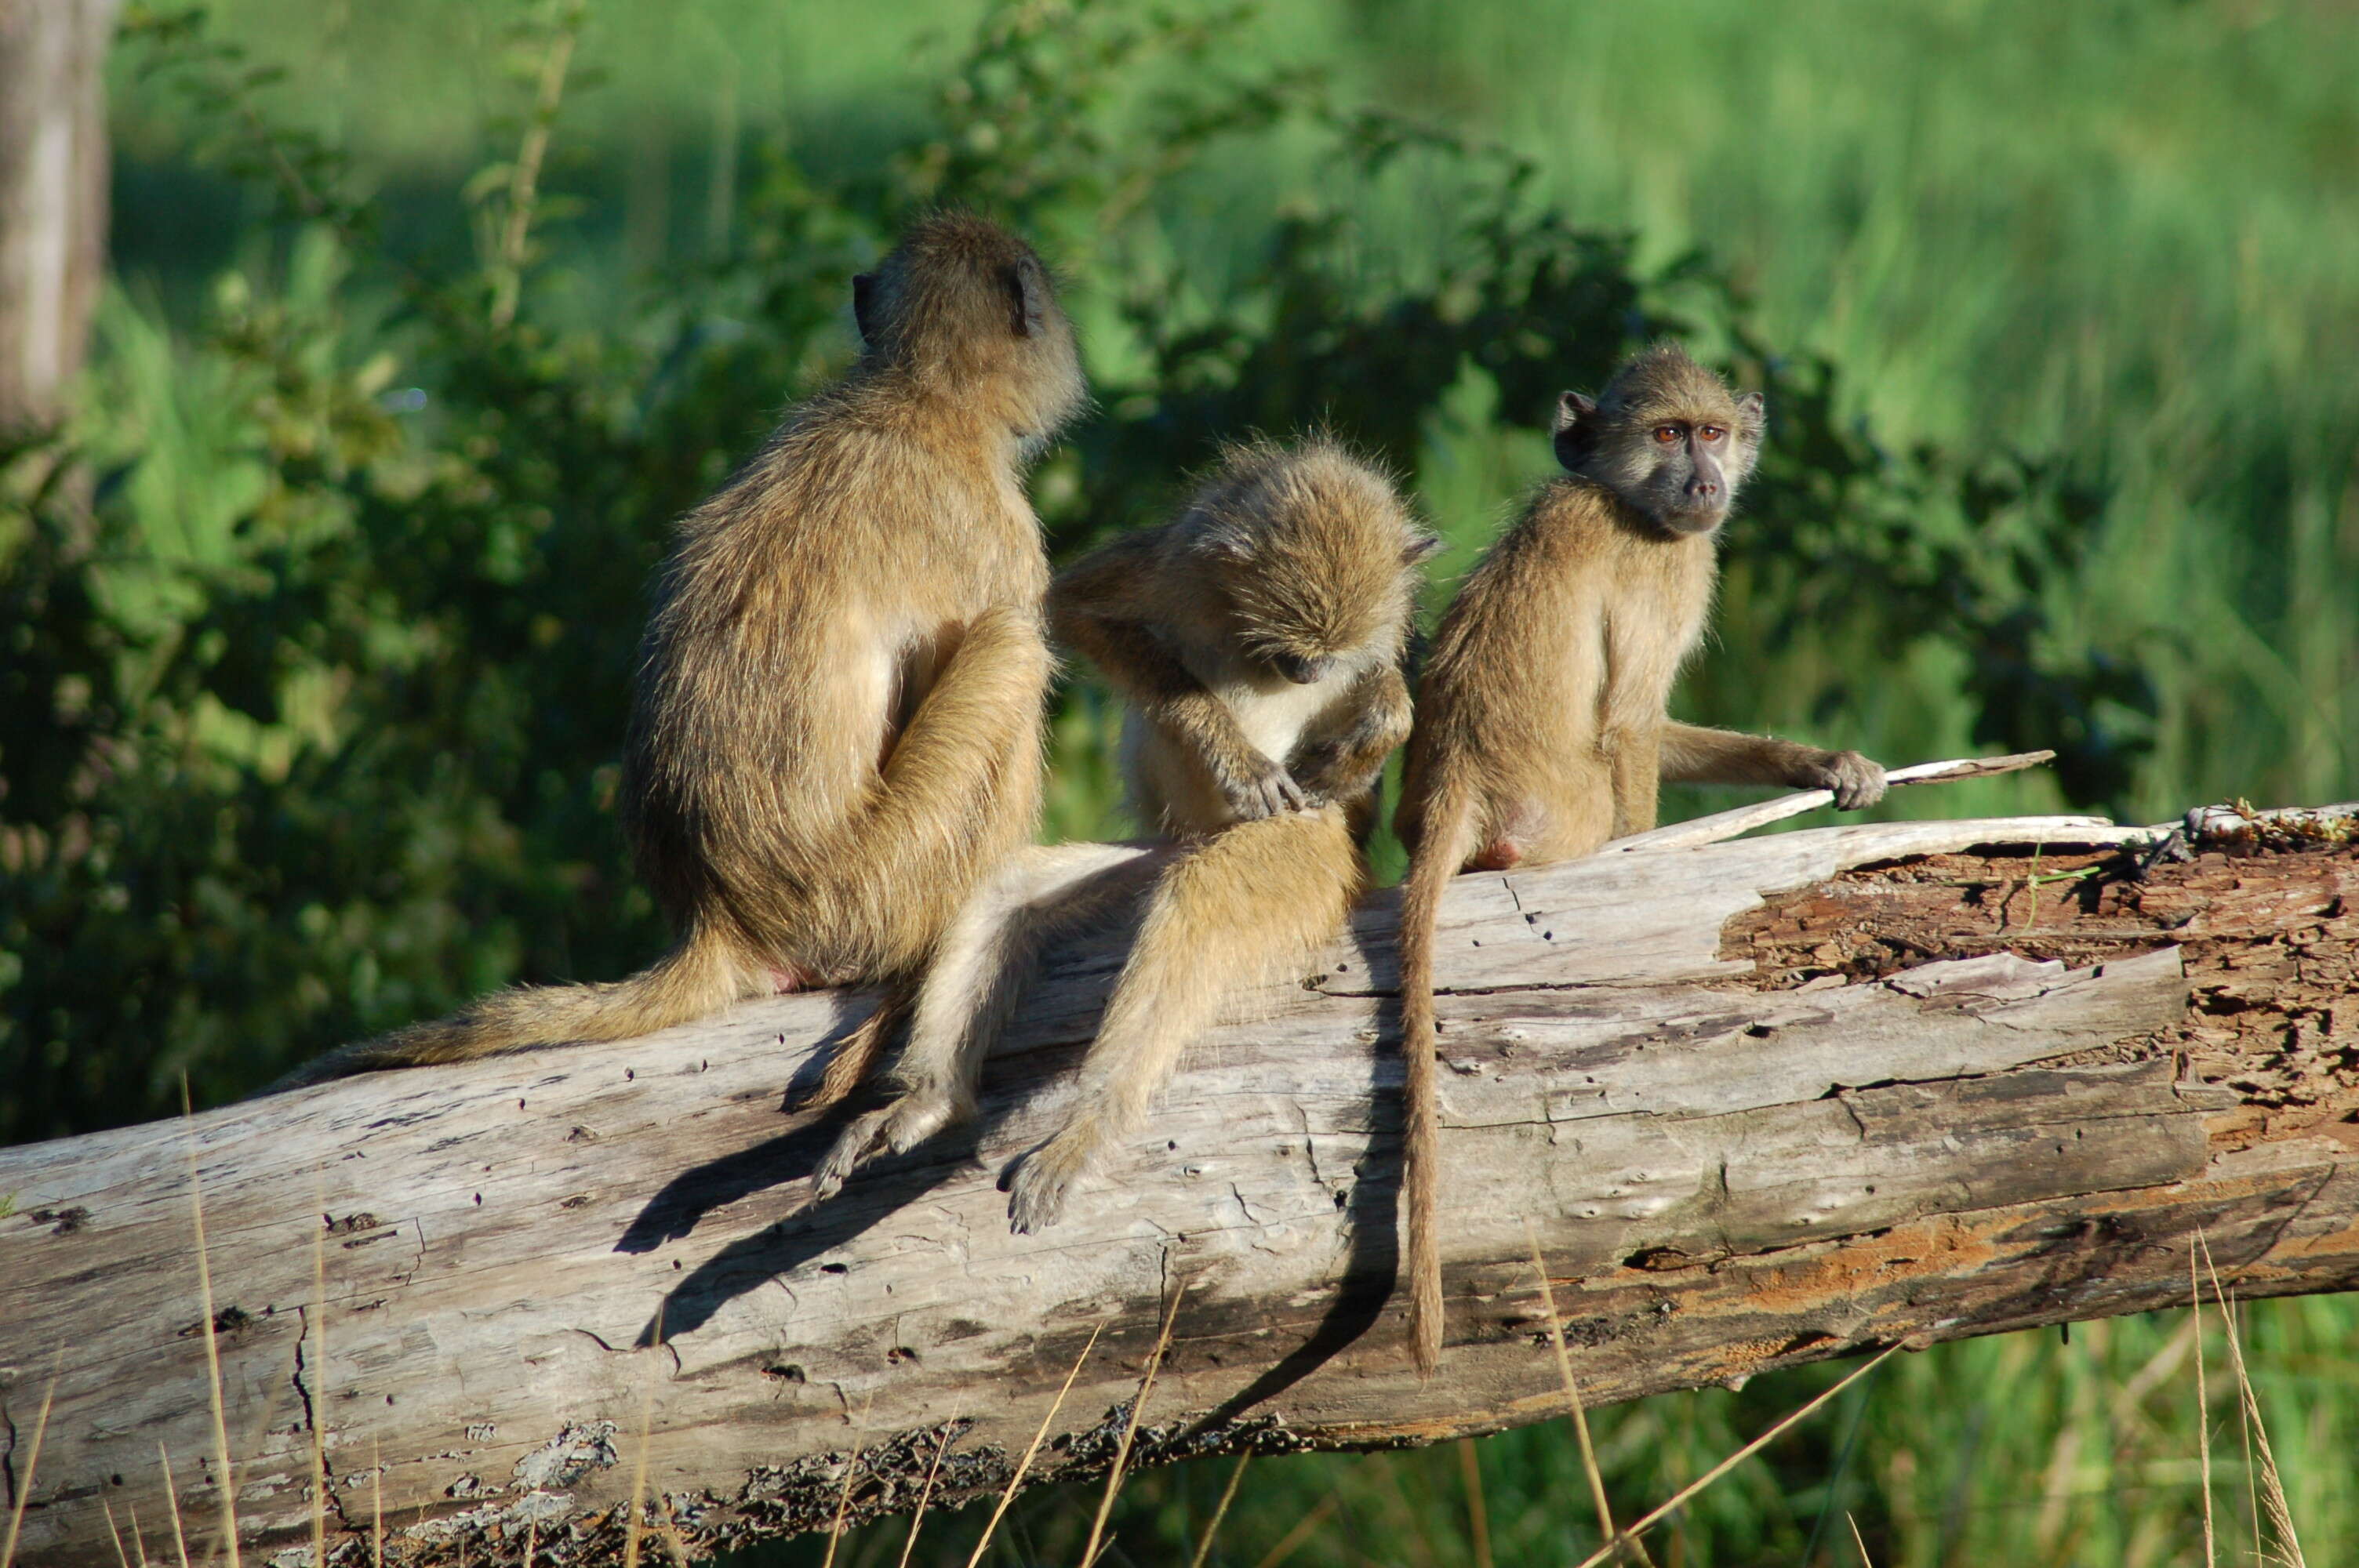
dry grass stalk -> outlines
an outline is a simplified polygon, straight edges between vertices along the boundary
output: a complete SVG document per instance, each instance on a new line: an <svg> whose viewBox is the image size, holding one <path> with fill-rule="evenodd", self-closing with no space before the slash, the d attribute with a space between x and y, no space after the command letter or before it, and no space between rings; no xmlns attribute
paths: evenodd
<svg viewBox="0 0 2359 1568"><path fill-rule="evenodd" d="M1117 1495L1143 1413L1171 1336L1178 1309L1187 1288L1183 1281L1175 1292L1164 1318L1125 1430L1081 1560L1083 1568L1093 1568L1101 1551L1104 1527Z"/></svg>
<svg viewBox="0 0 2359 1568"><path fill-rule="evenodd" d="M179 1568L190 1568L185 1534L179 1504L176 1481L169 1464L168 1454L163 1444L158 1443L159 1458L166 1484L168 1499L171 1507L173 1535Z"/></svg>
<svg viewBox="0 0 2359 1568"><path fill-rule="evenodd" d="M385 1535L382 1486L382 1465L381 1447L372 1440L372 1534L373 1540L372 1561L373 1568L384 1568Z"/></svg>
<svg viewBox="0 0 2359 1568"><path fill-rule="evenodd" d="M910 1526L897 1568L908 1568L923 1521L942 1459L952 1436L947 1424L935 1450L912 1517Z"/></svg>
<svg viewBox="0 0 2359 1568"><path fill-rule="evenodd" d="M1879 1367L1908 1342L1903 1341L1888 1346L1854 1372L1818 1395L1631 1525L1597 1552L1583 1560L1578 1568L1593 1568L1607 1560L1626 1541L1632 1541L1771 1442Z"/></svg>
<svg viewBox="0 0 2359 1568"><path fill-rule="evenodd" d="M1103 1330L1103 1323L1093 1330L996 1504L985 1530L970 1557L965 1568L977 1568L998 1526L1030 1466L1070 1390L1081 1371Z"/></svg>
<svg viewBox="0 0 2359 1568"><path fill-rule="evenodd" d="M1335 1509L1339 1502L1337 1496L1332 1492L1306 1514L1256 1564L1256 1568L1277 1568L1307 1541Z"/></svg>
<svg viewBox="0 0 2359 1568"><path fill-rule="evenodd" d="M102 1505L109 1530L110 1537L116 1553L120 1568L130 1568L128 1556L125 1550L120 1532L111 1509L111 1502L102 1495Z"/></svg>
<svg viewBox="0 0 2359 1568"><path fill-rule="evenodd" d="M0 1568L7 1568L13 1564L24 1515L28 1505L40 1451L52 1405L58 1376L54 1360L52 1375L38 1412L35 1429L22 1476L16 1482L16 1500L11 1515L5 1544L0 1544ZM121 1549L117 1541L118 1556Z"/></svg>
<svg viewBox="0 0 2359 1568"><path fill-rule="evenodd" d="M1207 1559L1216 1534L1236 1494L1252 1453L1248 1451L1240 1454L1233 1468L1214 1512L1201 1539L1189 1568L1201 1568Z"/></svg>
<svg viewBox="0 0 2359 1568"><path fill-rule="evenodd" d="M140 1568L151 1568L145 1551L144 1538L135 1507L127 1502L126 1507L130 1520L134 1549L138 1554Z"/></svg>
<svg viewBox="0 0 2359 1568"><path fill-rule="evenodd" d="M313 1227L313 1257L314 1290L313 1318L307 1339L313 1348L310 1366L309 1422L311 1431L310 1474L312 1533L315 1568L327 1568L325 1495L327 1476L324 1455L324 1438L327 1300L324 1281L324 1239L326 1227L324 1197L315 1185L315 1211L321 1214L321 1223Z"/></svg>
<svg viewBox="0 0 2359 1568"><path fill-rule="evenodd" d="M2282 1478L2242 1353L2237 1325L2205 1241L2199 1236L2216 1300L2230 1321L2229 1353L2247 1424L2259 1454L2260 1503L2265 1506L2269 1524L2292 1568L2308 1568L2283 1487ZM2259 1547L2260 1511L2256 1509L2256 1556L2267 1561Z"/></svg>
<svg viewBox="0 0 2359 1568"><path fill-rule="evenodd" d="M642 1428L625 1523L624 1568L637 1568L642 1530L640 1513L644 1494L651 1437L654 1383L651 1378L643 1394ZM654 1348L659 1353L663 1346L662 1303L658 1303L653 1332ZM832 1559L833 1544L831 1541L830 1555ZM837 1522L840 1530L841 1513Z"/></svg>
<svg viewBox="0 0 2359 1568"><path fill-rule="evenodd" d="M827 1548L822 1563L822 1568L831 1568L840 1543L842 1531L848 1513L848 1503L862 1450L856 1442L846 1463L838 1506L831 1529ZM873 1404L873 1392L864 1402L856 1430L864 1431Z"/></svg>
<svg viewBox="0 0 2359 1568"><path fill-rule="evenodd" d="M1868 1552L1854 1516L1847 1510L1846 1520L1854 1536L1855 1546L1864 1568L1875 1568Z"/></svg>
<svg viewBox="0 0 2359 1568"><path fill-rule="evenodd" d="M1494 1560L1478 1455L1472 1437L1461 1437L1456 1443L1469 1517L1470 1537L1476 1568L1494 1568Z"/></svg>
<svg viewBox="0 0 2359 1568"><path fill-rule="evenodd" d="M183 1114L189 1135L188 1150L193 1231L200 1285L202 1331L219 1478L223 1549L232 1568L240 1568L241 1560L235 1509L235 1481L226 1431L225 1410L201 1199L197 1141L186 1077L182 1081Z"/></svg>
<svg viewBox="0 0 2359 1568"><path fill-rule="evenodd" d="M523 1561L523 1568L531 1568L538 1552L538 1519L537 1512L528 1518L527 1538Z"/></svg>
<svg viewBox="0 0 2359 1568"><path fill-rule="evenodd" d="M2194 1358L2198 1411L2199 1447L2205 1568L2216 1568L2216 1547L2213 1511L2208 1393L2201 1333L2201 1320L2200 1280L2197 1271L2197 1245L2190 1241L2190 1320L2195 1329Z"/></svg>
<svg viewBox="0 0 2359 1568"><path fill-rule="evenodd" d="M1617 1533L1582 1399L1579 1394L1549 1279L1535 1228L1527 1217L1525 1227L1548 1322L1550 1338L1577 1436L1579 1450L1602 1538L1611 1543ZM1644 1568L1654 1567L1642 1543L1634 1541L1629 1544L1636 1561Z"/></svg>

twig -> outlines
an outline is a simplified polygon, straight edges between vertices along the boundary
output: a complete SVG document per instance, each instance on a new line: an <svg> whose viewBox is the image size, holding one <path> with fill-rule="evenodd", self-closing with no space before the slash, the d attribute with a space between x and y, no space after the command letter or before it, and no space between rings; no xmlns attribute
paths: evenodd
<svg viewBox="0 0 2359 1568"><path fill-rule="evenodd" d="M1813 789L1617 838L1604 846L1604 852L1636 852L1690 848L1723 841L1764 826L1832 804L1834 795L1828 789ZM1922 763L1886 772L1886 782L1891 787L1960 781L1998 775L2038 765L2053 758L2051 750L1990 758L1956 760Z"/></svg>

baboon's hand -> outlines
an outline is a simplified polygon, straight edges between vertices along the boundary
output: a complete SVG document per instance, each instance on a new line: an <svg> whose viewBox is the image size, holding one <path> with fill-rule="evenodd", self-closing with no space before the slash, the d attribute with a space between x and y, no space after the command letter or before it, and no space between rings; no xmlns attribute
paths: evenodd
<svg viewBox="0 0 2359 1568"><path fill-rule="evenodd" d="M1353 796L1373 786L1381 771L1362 771L1359 776L1347 776L1346 769L1353 757L1353 748L1344 742L1319 742L1297 753L1290 773L1299 784L1305 807L1318 807Z"/></svg>
<svg viewBox="0 0 2359 1568"><path fill-rule="evenodd" d="M1857 752L1823 752L1808 782L1810 787L1827 788L1834 793L1834 804L1839 809L1853 810L1872 806L1882 799L1887 788L1883 766Z"/></svg>
<svg viewBox="0 0 2359 1568"><path fill-rule="evenodd" d="M1220 784L1227 804L1245 820L1254 820L1303 808L1307 803L1302 789L1284 766L1256 752L1247 759L1241 758L1221 773Z"/></svg>

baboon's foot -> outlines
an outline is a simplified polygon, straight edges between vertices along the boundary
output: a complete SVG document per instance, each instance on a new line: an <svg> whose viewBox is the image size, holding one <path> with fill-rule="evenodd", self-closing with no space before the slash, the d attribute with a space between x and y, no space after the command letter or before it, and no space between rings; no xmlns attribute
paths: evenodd
<svg viewBox="0 0 2359 1568"><path fill-rule="evenodd" d="M810 1201L814 1204L833 1198L859 1168L882 1154L906 1152L960 1117L960 1108L953 1097L937 1090L918 1089L908 1092L891 1104L854 1119L814 1173Z"/></svg>
<svg viewBox="0 0 2359 1568"><path fill-rule="evenodd" d="M1009 1212L1012 1230L1018 1234L1036 1234L1059 1222L1072 1187L1088 1171L1097 1140L1070 1128L1022 1157L1000 1184L1010 1193Z"/></svg>

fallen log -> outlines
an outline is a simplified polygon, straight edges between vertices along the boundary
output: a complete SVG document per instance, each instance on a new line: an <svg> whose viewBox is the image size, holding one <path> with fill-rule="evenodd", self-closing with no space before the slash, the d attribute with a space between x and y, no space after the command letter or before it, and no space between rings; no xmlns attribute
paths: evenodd
<svg viewBox="0 0 2359 1568"><path fill-rule="evenodd" d="M1111 945L1067 955L992 1062L984 1117L804 1212L808 1175L837 1122L783 1108L869 1001L833 993L778 999L642 1040L352 1080L158 1123L0 1152L0 1477L26 1500L20 1563L115 1563L114 1530L167 1554L175 1514L200 1552L234 1519L247 1563L310 1562L315 1438L337 1561L368 1562L373 1524L396 1563L516 1562L529 1530L545 1563L603 1560L621 1538L644 1460L646 1519L701 1552L761 1538L908 1509L937 1458L936 1508L996 1493L1095 1336L1028 1479L1077 1478L1108 1464L1167 1307L1177 1324L1131 1459L1420 1443L1558 1416L1563 1401L1525 1227L1537 1228L1583 1393L1599 1404L1836 1356L2183 1303L2199 1235L2234 1295L2347 1290L2359 1282L2359 860L2347 809L2286 820L2215 814L2169 836L2071 816L1843 827L1459 879L1440 927L1449 1344L1441 1377L1421 1386L1408 1368L1394 1277L1397 1160L1390 895L1372 901L1310 983L1269 993L1267 1021L1222 1030L1198 1051L1160 1116L1042 1238L1009 1235L996 1173L1051 1125L1118 955Z"/></svg>

